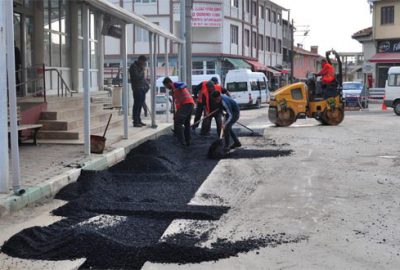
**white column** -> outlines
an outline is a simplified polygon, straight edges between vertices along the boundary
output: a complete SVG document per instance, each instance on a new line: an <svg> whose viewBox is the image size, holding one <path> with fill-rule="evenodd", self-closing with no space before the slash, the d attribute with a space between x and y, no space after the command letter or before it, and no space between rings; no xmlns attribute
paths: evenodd
<svg viewBox="0 0 400 270"><path fill-rule="evenodd" d="M6 24L6 30L7 36L6 40L7 56L7 68L9 95L10 124L11 135L10 133L11 140L11 156L12 178L12 183L14 192L18 195L20 188L20 168L19 151L18 138L17 115L17 103L16 94L15 71L15 62L14 39L14 34L13 11L13 0L5 0Z"/></svg>
<svg viewBox="0 0 400 270"><path fill-rule="evenodd" d="M8 148L8 120L7 97L7 83L6 72L0 72L0 146L0 193L8 193L9 181L9 171ZM6 19L5 21L6 13L5 2L0 0L0 63L6 63Z"/></svg>
<svg viewBox="0 0 400 270"><path fill-rule="evenodd" d="M164 38L165 58L165 75L166 77L169 76L169 62L168 45L168 41L170 41L166 38ZM167 88L166 90L166 95L167 99L166 106L166 121L168 124L169 120L169 109L170 111L169 104L169 92Z"/></svg>
<svg viewBox="0 0 400 270"><path fill-rule="evenodd" d="M86 155L90 155L90 74L89 70L90 66L89 57L90 57L89 44L89 21L90 17L89 13L89 9L87 5L83 3L82 10L82 20L83 42L83 75L84 109L84 151Z"/></svg>
<svg viewBox="0 0 400 270"><path fill-rule="evenodd" d="M104 89L104 53L105 55L104 46L104 36L102 36L102 31L104 19L104 14L100 13L99 12L97 20L98 24L95 31L97 31L98 43L97 42L98 50L98 71L99 69L98 76L98 83L97 81L99 91L103 91Z"/></svg>
<svg viewBox="0 0 400 270"><path fill-rule="evenodd" d="M152 128L156 128L157 126L155 122L155 93L156 89L155 82L155 58L154 54L155 48L156 42L155 44L156 36L156 35L151 32L149 32L149 68L150 72L151 98L151 126Z"/></svg>
<svg viewBox="0 0 400 270"><path fill-rule="evenodd" d="M124 139L128 139L128 98L129 100L128 77L127 56L127 28L125 23L123 26L122 24L122 33L121 44L122 52L121 50L122 59L122 63L123 91L123 95L122 93L124 119L123 124L124 122Z"/></svg>
<svg viewBox="0 0 400 270"><path fill-rule="evenodd" d="M180 0L180 38L185 41L186 39L186 26L185 22L186 18L186 9L185 11L186 4L186 0ZM181 52L181 70L180 77L179 79L184 82L186 82L186 55L186 44L182 44L180 54Z"/></svg>

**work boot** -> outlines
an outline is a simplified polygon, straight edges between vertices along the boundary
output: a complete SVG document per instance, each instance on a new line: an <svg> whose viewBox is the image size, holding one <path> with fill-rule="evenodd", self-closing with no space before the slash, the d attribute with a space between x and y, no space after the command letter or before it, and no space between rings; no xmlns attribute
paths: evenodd
<svg viewBox="0 0 400 270"><path fill-rule="evenodd" d="M133 127L142 127L144 126L140 123L133 123Z"/></svg>
<svg viewBox="0 0 400 270"><path fill-rule="evenodd" d="M240 142L235 142L231 145L230 146L229 148L232 149L238 148L242 146Z"/></svg>
<svg viewBox="0 0 400 270"><path fill-rule="evenodd" d="M143 126L147 126L147 124L143 122L141 122L139 123Z"/></svg>

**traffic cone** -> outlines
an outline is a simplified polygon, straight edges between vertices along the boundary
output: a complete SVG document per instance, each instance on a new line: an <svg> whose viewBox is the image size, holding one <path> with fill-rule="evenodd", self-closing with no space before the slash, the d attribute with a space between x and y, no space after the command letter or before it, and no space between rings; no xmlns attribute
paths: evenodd
<svg viewBox="0 0 400 270"><path fill-rule="evenodd" d="M385 98L385 95L383 98L382 107L382 111L386 111L387 109L387 107L384 102Z"/></svg>

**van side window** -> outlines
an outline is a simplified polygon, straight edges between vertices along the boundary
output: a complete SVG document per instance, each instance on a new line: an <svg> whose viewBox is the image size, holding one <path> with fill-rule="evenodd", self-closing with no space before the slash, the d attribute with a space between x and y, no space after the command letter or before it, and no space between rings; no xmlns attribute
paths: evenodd
<svg viewBox="0 0 400 270"><path fill-rule="evenodd" d="M231 83L227 83L227 90L230 92L240 92L247 91L247 82L233 82Z"/></svg>
<svg viewBox="0 0 400 270"><path fill-rule="evenodd" d="M400 86L400 74L390 74L388 80L388 85L391 86Z"/></svg>
<svg viewBox="0 0 400 270"><path fill-rule="evenodd" d="M250 83L252 92L253 91L255 91L258 90L256 91L260 90L258 86L257 81L251 81Z"/></svg>
<svg viewBox="0 0 400 270"><path fill-rule="evenodd" d="M292 89L291 92L292 98L295 100L302 100L303 98L303 97L302 93L301 88L295 88L297 89Z"/></svg>
<svg viewBox="0 0 400 270"><path fill-rule="evenodd" d="M265 79L261 80L263 81L259 81L261 91L262 90L263 90L267 88Z"/></svg>

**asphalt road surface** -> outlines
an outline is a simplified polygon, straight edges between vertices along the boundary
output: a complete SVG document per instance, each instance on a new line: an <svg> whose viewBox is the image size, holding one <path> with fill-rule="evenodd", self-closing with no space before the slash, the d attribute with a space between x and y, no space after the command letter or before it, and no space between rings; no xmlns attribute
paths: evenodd
<svg viewBox="0 0 400 270"><path fill-rule="evenodd" d="M192 236L191 241L184 241L199 249L185 249L179 254L170 251L171 261L158 259L150 256L141 269L151 270L156 269L399 269L400 262L400 154L398 141L400 130L400 117L395 116L391 110L382 113L377 107L367 111L346 113L344 122L337 127L323 126L313 119L299 120L289 128L275 128L268 122L266 108L242 111L241 122L265 135L261 137L253 136L245 129L240 129L243 148L234 151L230 157L213 164L207 162L207 175L204 180L200 181L189 200L189 206L226 207L227 211L215 218L168 218L157 242L169 242L175 235ZM0 244L23 229L52 224L60 221L62 217L50 215L50 211L65 204L60 200L52 200L32 208L25 209L12 216L0 219ZM19 259L0 253L0 269L76 269L84 263L86 258L58 261ZM193 256L193 252L202 253L198 258L185 260L185 256ZM219 253L213 260L209 255L223 249L225 253ZM114 222L123 220L114 216ZM173 260L174 255L180 259Z"/></svg>

